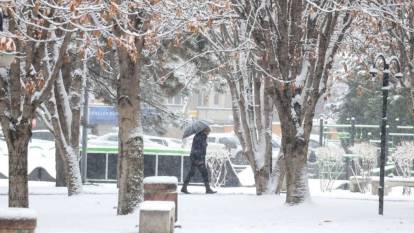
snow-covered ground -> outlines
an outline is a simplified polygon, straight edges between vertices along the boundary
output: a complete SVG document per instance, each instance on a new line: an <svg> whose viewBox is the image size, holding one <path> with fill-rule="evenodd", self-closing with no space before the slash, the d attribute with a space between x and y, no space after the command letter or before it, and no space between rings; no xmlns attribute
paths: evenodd
<svg viewBox="0 0 414 233"><path fill-rule="evenodd" d="M400 188L394 188L390 195L385 198L384 216L378 216L378 204L377 197L370 194L351 193L345 190L337 190L327 193L319 192L319 180L311 180L310 184L312 196L312 200L308 203L292 207L284 204L284 195L279 196L271 195L256 196L254 188L218 188L219 193L215 195L205 195L203 187L197 186L190 186L191 195L179 195L178 215L180 228L176 228L176 233L248 233L294 233L298 232L315 233L333 232L338 233L412 233L414 228L414 196L402 196ZM37 233L138 233L138 226L139 212L126 216L116 216L117 190L114 184L88 185L84 188L85 194L74 197L67 197L65 188L55 188L53 183L43 182L30 182L30 206L38 213L38 224ZM7 208L7 180L0 180L0 208Z"/></svg>

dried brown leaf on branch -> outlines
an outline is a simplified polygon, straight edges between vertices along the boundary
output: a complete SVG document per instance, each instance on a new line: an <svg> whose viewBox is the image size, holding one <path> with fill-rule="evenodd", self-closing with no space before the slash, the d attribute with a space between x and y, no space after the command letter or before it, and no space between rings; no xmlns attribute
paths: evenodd
<svg viewBox="0 0 414 233"><path fill-rule="evenodd" d="M79 6L81 4L82 0L72 0L69 6L70 11L72 12L76 11L76 10Z"/></svg>
<svg viewBox="0 0 414 233"><path fill-rule="evenodd" d="M30 81L26 83L25 88L25 89L28 94L28 95L32 96L35 93L36 89L35 83L32 81Z"/></svg>
<svg viewBox="0 0 414 233"><path fill-rule="evenodd" d="M113 1L110 2L109 11L109 15L112 17L116 16L119 9L119 6Z"/></svg>
<svg viewBox="0 0 414 233"><path fill-rule="evenodd" d="M103 63L104 55L104 51L100 48L98 48L96 54L96 58L98 62L102 64Z"/></svg>
<svg viewBox="0 0 414 233"><path fill-rule="evenodd" d="M199 29L197 24L193 22L189 22L188 24L187 22L187 31L193 33L198 33Z"/></svg>

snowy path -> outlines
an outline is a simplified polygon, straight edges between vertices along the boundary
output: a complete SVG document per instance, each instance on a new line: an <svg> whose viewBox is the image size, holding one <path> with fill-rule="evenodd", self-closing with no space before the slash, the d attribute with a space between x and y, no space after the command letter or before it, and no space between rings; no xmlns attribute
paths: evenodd
<svg viewBox="0 0 414 233"><path fill-rule="evenodd" d="M272 233L276 232L281 233L311 232L320 233L348 233L353 232L374 233L391 232L406 233L413 232L414 226L414 202L386 202L385 217L376 216L378 205L376 201L323 198L313 198L312 202L301 206L291 207L284 205L282 197L268 196L259 197L252 195L222 195L218 197L199 195L196 196L179 196L182 205L179 213L183 227L178 233L189 233L193 232L202 233L206 232L217 233L235 232L240 233Z"/></svg>
<svg viewBox="0 0 414 233"><path fill-rule="evenodd" d="M197 194L185 195L179 195L179 222L182 226L181 230L176 228L176 233L295 233L395 233L412 233L414 228L414 199L412 195L408 201L404 196L397 201L385 200L385 216L377 216L378 203L374 196L364 195L368 200L354 199L355 195L346 196L344 192L332 192L329 197L319 196L313 197L312 202L294 207L284 205L284 196L276 196L272 195L258 196L253 195L255 189L249 188L220 189L218 195L208 195L202 194L203 188L190 186L190 190ZM116 216L117 195L115 188L109 186L95 187L85 188L90 194L69 198L62 194L62 190L48 187L49 193L37 186L30 197L31 207L37 211L39 216L37 233L138 233L138 212L128 216ZM0 208L7 207L7 198L4 185L0 190Z"/></svg>

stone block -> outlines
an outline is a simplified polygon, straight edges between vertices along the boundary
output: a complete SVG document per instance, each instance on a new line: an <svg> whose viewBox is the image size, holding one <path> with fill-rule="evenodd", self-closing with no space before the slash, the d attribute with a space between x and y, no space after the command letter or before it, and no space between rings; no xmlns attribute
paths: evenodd
<svg viewBox="0 0 414 233"><path fill-rule="evenodd" d="M175 208L175 203L170 201L144 201L140 206L139 232L140 233L174 233L174 226L175 220L174 216Z"/></svg>
<svg viewBox="0 0 414 233"><path fill-rule="evenodd" d="M32 210L24 208L8 208L6 209L0 209L0 233L34 233L37 223L37 218L35 212Z"/></svg>
<svg viewBox="0 0 414 233"><path fill-rule="evenodd" d="M153 177L146 177L144 180L144 201L173 201L175 204L175 222L178 218L178 202L177 185L178 181L176 177L166 176L157 176Z"/></svg>

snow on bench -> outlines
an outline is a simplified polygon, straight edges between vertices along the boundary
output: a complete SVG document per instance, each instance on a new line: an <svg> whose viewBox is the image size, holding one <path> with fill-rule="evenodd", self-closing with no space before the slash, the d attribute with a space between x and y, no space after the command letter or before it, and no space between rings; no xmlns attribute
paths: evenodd
<svg viewBox="0 0 414 233"><path fill-rule="evenodd" d="M174 233L174 226L175 220L174 216L175 210L175 203L171 201L144 201L140 206L139 231L139 233Z"/></svg>
<svg viewBox="0 0 414 233"><path fill-rule="evenodd" d="M374 195L378 195L379 181L379 177L377 176L364 177L360 176L351 176L350 179L350 191L353 192L362 192L367 189L369 183L370 185L371 183L371 193ZM409 187L414 187L414 178L394 177L385 177L384 180L385 187L384 188L384 195L387 195L390 191L392 187L402 186Z"/></svg>
<svg viewBox="0 0 414 233"><path fill-rule="evenodd" d="M7 233L34 233L37 223L37 216L36 212L30 209L24 208L7 208L5 209L0 209L0 233L6 232Z"/></svg>
<svg viewBox="0 0 414 233"><path fill-rule="evenodd" d="M414 187L414 178L396 177L385 177L384 182L385 187L384 188L384 195L387 195L392 188L393 187L403 186L406 187ZM378 195L379 181L379 177L372 177L371 181L372 189L372 194L374 195Z"/></svg>
<svg viewBox="0 0 414 233"><path fill-rule="evenodd" d="M178 179L173 176L153 176L144 178L144 201L173 201L175 204L175 220L179 219L177 215L178 211L178 200L177 189Z"/></svg>

